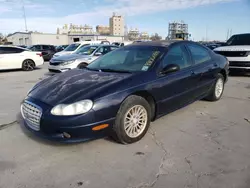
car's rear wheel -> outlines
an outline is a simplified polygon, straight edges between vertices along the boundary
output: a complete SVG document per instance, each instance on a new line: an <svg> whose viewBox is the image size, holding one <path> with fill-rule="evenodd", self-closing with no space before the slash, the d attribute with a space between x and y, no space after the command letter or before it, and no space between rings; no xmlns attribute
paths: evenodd
<svg viewBox="0 0 250 188"><path fill-rule="evenodd" d="M212 101L218 101L222 96L224 89L225 80L223 75L219 73L217 76L217 77L216 81L211 90L209 94L206 98L207 100Z"/></svg>
<svg viewBox="0 0 250 188"><path fill-rule="evenodd" d="M119 142L124 144L128 144L136 142L140 140L146 133L149 127L150 123L151 115L151 111L149 103L143 98L139 96L133 95L131 95L123 102L117 114L115 123L114 128L115 135L114 138Z"/></svg>
<svg viewBox="0 0 250 188"><path fill-rule="evenodd" d="M88 67L88 63L80 63L77 67L77 68L82 69L86 67L87 65Z"/></svg>
<svg viewBox="0 0 250 188"><path fill-rule="evenodd" d="M30 71L34 70L35 66L35 64L33 60L27 59L28 60L24 60L22 64L22 69L25 71Z"/></svg>

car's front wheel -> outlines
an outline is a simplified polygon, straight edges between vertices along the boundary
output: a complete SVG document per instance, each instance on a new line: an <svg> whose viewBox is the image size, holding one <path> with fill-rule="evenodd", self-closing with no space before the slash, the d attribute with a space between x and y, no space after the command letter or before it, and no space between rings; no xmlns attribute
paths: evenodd
<svg viewBox="0 0 250 188"><path fill-rule="evenodd" d="M88 67L88 63L80 63L77 67L78 69L82 69L86 67L87 65Z"/></svg>
<svg viewBox="0 0 250 188"><path fill-rule="evenodd" d="M212 101L218 101L222 96L224 89L225 80L223 75L219 73L217 76L216 81L211 90L210 91L209 95L206 98L207 100Z"/></svg>
<svg viewBox="0 0 250 188"><path fill-rule="evenodd" d="M114 128L115 135L114 138L119 142L124 144L128 144L136 142L140 140L146 133L149 127L151 118L151 111L149 103L142 97L134 95L131 95L123 102L117 114L115 123Z"/></svg>

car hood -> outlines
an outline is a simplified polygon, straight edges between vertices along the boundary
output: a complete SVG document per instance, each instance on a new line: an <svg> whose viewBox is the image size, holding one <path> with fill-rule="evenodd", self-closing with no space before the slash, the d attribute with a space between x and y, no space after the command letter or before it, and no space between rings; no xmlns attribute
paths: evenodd
<svg viewBox="0 0 250 188"><path fill-rule="evenodd" d="M63 55L58 57L54 57L51 61L52 62L61 62L70 61L78 59L82 59L89 56L84 55L76 54L69 54L67 55Z"/></svg>
<svg viewBox="0 0 250 188"><path fill-rule="evenodd" d="M226 46L215 48L214 51L250 51L250 45L238 45L234 46Z"/></svg>
<svg viewBox="0 0 250 188"><path fill-rule="evenodd" d="M74 52L72 51L60 51L62 52L58 52L53 55L56 57L64 55L71 54Z"/></svg>
<svg viewBox="0 0 250 188"><path fill-rule="evenodd" d="M115 73L103 72L84 70L75 69L67 72L58 74L42 81L35 85L28 95L28 96L41 101L47 104L54 106L58 104L65 103L65 104L72 103L79 100L88 99L92 99L95 94L104 90L111 85L127 78L133 74L121 73Z"/></svg>

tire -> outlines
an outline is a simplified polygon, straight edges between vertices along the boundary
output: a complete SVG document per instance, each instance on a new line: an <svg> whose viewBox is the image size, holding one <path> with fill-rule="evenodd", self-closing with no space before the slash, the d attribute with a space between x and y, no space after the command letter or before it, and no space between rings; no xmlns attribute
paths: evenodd
<svg viewBox="0 0 250 188"><path fill-rule="evenodd" d="M149 103L142 97L134 95L131 95L122 103L116 117L115 124L113 128L114 129L114 133L113 138L119 142L123 144L129 144L134 143L138 141L143 138L147 131L150 125L151 118L151 109ZM136 111L138 112L140 113L136 113Z"/></svg>
<svg viewBox="0 0 250 188"><path fill-rule="evenodd" d="M77 67L78 69L82 69L86 67L87 65L88 67L88 63L80 63Z"/></svg>
<svg viewBox="0 0 250 188"><path fill-rule="evenodd" d="M221 96L222 97L224 89L225 79L223 75L219 73L217 76L216 81L210 91L208 96L204 99L211 101L216 101L220 100Z"/></svg>
<svg viewBox="0 0 250 188"><path fill-rule="evenodd" d="M26 71L30 71L34 70L35 66L35 65L34 61L30 59L27 59L23 61L22 66L22 70Z"/></svg>

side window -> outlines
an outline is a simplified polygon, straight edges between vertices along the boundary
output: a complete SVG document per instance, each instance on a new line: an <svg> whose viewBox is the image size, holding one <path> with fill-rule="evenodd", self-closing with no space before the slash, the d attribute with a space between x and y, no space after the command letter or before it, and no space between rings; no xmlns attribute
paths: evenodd
<svg viewBox="0 0 250 188"><path fill-rule="evenodd" d="M25 50L13 47L2 47L0 50L0 54L9 54L20 53L24 51Z"/></svg>
<svg viewBox="0 0 250 188"><path fill-rule="evenodd" d="M5 47L0 47L0 54L6 54L7 50Z"/></svg>
<svg viewBox="0 0 250 188"><path fill-rule="evenodd" d="M183 50L181 46L176 46L170 49L169 50L163 61L163 67L164 67L170 64L175 64L179 65L180 69L183 69L192 65L191 60L190 62L187 54L184 50Z"/></svg>
<svg viewBox="0 0 250 188"><path fill-rule="evenodd" d="M209 61L211 58L208 51L206 51L208 50L200 46L194 44L190 44L188 45L187 45L191 53L194 60L195 64L199 64Z"/></svg>
<svg viewBox="0 0 250 188"><path fill-rule="evenodd" d="M44 45L42 46L43 50L50 50L50 46Z"/></svg>
<svg viewBox="0 0 250 188"><path fill-rule="evenodd" d="M32 46L31 50L34 51L38 51L42 50L41 47L42 46L37 45L36 46Z"/></svg>
<svg viewBox="0 0 250 188"><path fill-rule="evenodd" d="M103 50L103 55L111 51L111 48L109 46L105 46Z"/></svg>
<svg viewBox="0 0 250 188"><path fill-rule="evenodd" d="M20 53L24 51L23 49L10 47L9 50L11 53Z"/></svg>
<svg viewBox="0 0 250 188"><path fill-rule="evenodd" d="M103 55L111 51L109 46L103 46L105 47L100 47L98 51L96 51L103 54Z"/></svg>
<svg viewBox="0 0 250 188"><path fill-rule="evenodd" d="M104 47L100 47L97 51L98 53L102 53L102 55L104 51Z"/></svg>

